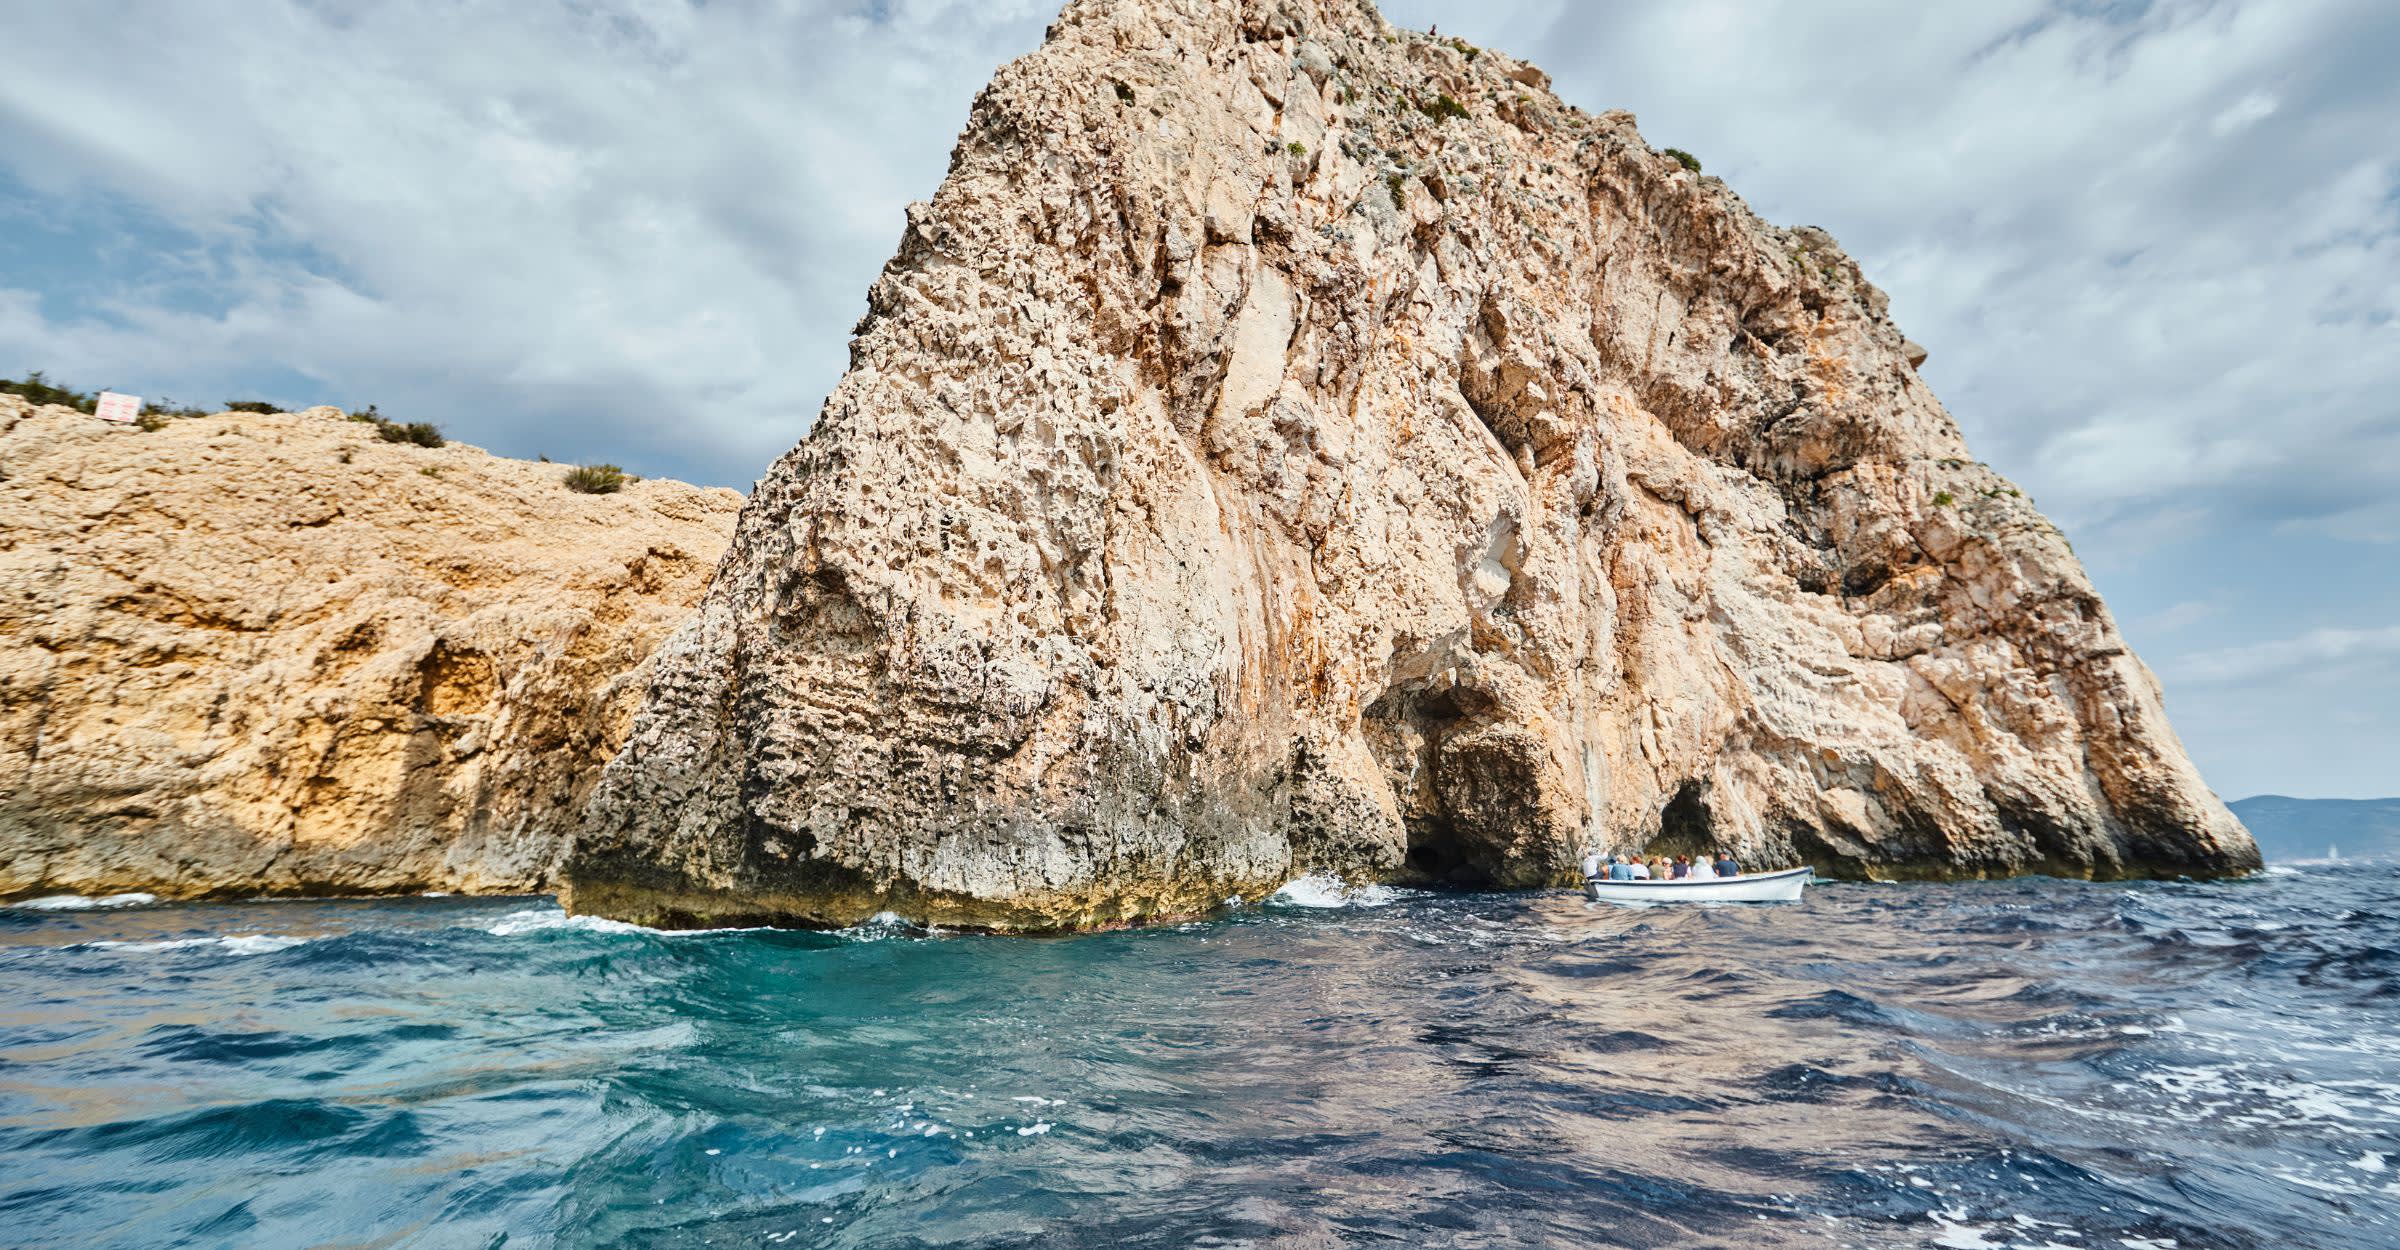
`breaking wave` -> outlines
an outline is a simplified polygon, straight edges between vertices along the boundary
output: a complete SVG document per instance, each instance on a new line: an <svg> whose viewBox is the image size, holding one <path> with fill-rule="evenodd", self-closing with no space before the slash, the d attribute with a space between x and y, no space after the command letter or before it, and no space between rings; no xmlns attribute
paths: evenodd
<svg viewBox="0 0 2400 1250"><path fill-rule="evenodd" d="M58 895L29 899L6 905L12 908L30 911L81 911L143 906L154 904L159 900L155 894L134 892L95 897L76 895Z"/></svg>
<svg viewBox="0 0 2400 1250"><path fill-rule="evenodd" d="M1375 883L1352 886L1337 876L1314 874L1294 879L1275 891L1268 899L1269 903L1298 907L1327 909L1357 907L1382 907L1413 896L1418 892Z"/></svg>

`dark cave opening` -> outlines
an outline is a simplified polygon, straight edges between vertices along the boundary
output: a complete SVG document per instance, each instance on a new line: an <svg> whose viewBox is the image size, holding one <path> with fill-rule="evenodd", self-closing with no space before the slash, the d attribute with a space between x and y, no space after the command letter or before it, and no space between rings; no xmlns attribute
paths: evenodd
<svg viewBox="0 0 2400 1250"><path fill-rule="evenodd" d="M1713 819L1706 803L1707 784L1694 778L1681 784L1661 814L1659 832L1644 846L1644 854L1686 855L1698 858L1716 849L1713 830Z"/></svg>
<svg viewBox="0 0 2400 1250"><path fill-rule="evenodd" d="M1446 819L1426 817L1406 821L1408 840L1405 862L1397 878L1405 884L1442 889L1473 890L1490 888L1495 881L1488 867L1472 858L1457 829Z"/></svg>
<svg viewBox="0 0 2400 1250"><path fill-rule="evenodd" d="M1400 803L1406 836L1404 859L1392 876L1396 882L1426 888L1471 890L1489 888L1493 882L1489 851L1457 817L1446 798L1445 741L1452 734L1492 711L1496 703L1487 692L1454 684L1408 683L1385 692L1366 711L1367 734Z"/></svg>

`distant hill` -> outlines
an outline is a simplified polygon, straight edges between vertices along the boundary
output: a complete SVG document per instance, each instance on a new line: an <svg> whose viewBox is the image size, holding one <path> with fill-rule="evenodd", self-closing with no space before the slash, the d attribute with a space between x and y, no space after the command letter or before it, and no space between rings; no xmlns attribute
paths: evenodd
<svg viewBox="0 0 2400 1250"><path fill-rule="evenodd" d="M2229 806L2254 834L2267 860L2324 858L2329 847L2337 847L2344 858L2400 857L2400 798L2364 799L2304 799L2275 795L2262 795L2231 802Z"/></svg>

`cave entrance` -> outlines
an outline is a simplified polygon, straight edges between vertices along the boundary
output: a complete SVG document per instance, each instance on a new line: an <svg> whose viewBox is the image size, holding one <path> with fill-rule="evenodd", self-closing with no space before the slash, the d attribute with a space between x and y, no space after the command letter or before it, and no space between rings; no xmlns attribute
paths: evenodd
<svg viewBox="0 0 2400 1250"><path fill-rule="evenodd" d="M1487 816L1471 798L1479 780L1471 749L1463 759L1456 743L1494 713L1497 703L1487 692L1449 682L1420 681L1403 684L1387 691L1367 709L1363 722L1369 744L1397 798L1407 839L1403 861L1394 877L1400 882L1421 887L1464 890L1491 888L1496 882L1494 863L1505 854L1505 839L1494 841Z"/></svg>
<svg viewBox="0 0 2400 1250"><path fill-rule="evenodd" d="M1438 815L1410 819L1406 823L1408 842L1401 878L1407 884L1440 889L1474 890L1491 888L1495 878L1454 823Z"/></svg>
<svg viewBox="0 0 2400 1250"><path fill-rule="evenodd" d="M1642 848L1645 855L1689 856L1697 860L1716 849L1713 821L1707 802L1707 783L1694 779L1683 782L1661 813L1659 831Z"/></svg>

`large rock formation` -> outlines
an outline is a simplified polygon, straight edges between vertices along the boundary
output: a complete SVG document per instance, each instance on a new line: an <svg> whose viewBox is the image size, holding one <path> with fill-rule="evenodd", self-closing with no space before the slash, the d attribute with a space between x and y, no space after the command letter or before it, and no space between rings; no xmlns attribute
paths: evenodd
<svg viewBox="0 0 2400 1250"><path fill-rule="evenodd" d="M640 694L647 655L696 602L731 530L738 494L646 481L609 497L570 493L561 466L494 459L473 448L396 446L330 408L297 415L218 414L147 432L0 395L0 899L33 893L147 891L169 896L542 889L600 767L622 739Z"/></svg>
<svg viewBox="0 0 2400 1250"><path fill-rule="evenodd" d="M2202 784L2064 538L2004 479L1971 459L1876 290L1823 231L1768 226L1722 184L1645 145L1627 114L1584 115L1557 100L1541 71L1499 53L1389 28L1362 0L1076 0L1038 51L1004 68L979 98L938 195L913 208L818 426L760 485L699 615L670 642L626 749L607 770L567 872L573 908L671 925L744 919L841 924L887 908L942 923L1047 929L1196 911L1309 871L1519 886L1562 879L1578 846L1733 849L1855 876L2224 874L2257 863L2249 836Z"/></svg>

